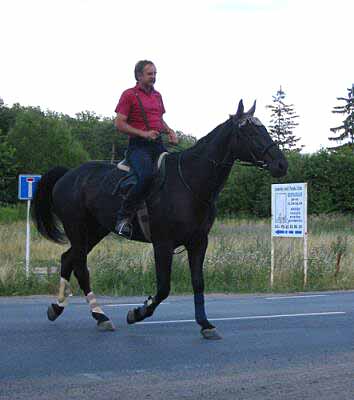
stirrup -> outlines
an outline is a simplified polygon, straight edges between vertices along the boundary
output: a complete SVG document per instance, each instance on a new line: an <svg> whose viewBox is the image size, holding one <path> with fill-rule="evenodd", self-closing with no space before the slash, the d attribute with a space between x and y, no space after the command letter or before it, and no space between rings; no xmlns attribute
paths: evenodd
<svg viewBox="0 0 354 400"><path fill-rule="evenodd" d="M133 230L132 225L128 219L125 219L118 221L115 228L115 233L116 233L120 236L124 237L130 240L132 236Z"/></svg>

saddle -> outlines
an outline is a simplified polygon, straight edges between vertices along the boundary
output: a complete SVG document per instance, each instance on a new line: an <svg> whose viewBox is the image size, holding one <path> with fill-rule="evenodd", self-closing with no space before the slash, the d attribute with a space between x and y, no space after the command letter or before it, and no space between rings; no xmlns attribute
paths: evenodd
<svg viewBox="0 0 354 400"><path fill-rule="evenodd" d="M125 158L117 164L117 169L126 172L119 180L112 192L112 196L118 195L123 197L126 196L130 189L137 183L137 179L127 160ZM163 186L165 178L165 156L170 153L166 152L162 152L159 157L156 164L155 175L154 181L147 197L148 199L155 193ZM151 242L151 235L149 221L149 217L146 202L145 200L138 206L136 214L138 222L146 240Z"/></svg>

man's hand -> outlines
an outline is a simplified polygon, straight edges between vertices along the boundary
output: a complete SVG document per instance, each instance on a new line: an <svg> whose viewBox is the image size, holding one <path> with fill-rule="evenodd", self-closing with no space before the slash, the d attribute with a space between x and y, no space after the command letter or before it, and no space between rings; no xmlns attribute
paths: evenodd
<svg viewBox="0 0 354 400"><path fill-rule="evenodd" d="M150 131L145 131L145 135L144 136L146 139L155 140L159 137L160 134L159 131L153 130L148 130Z"/></svg>
<svg viewBox="0 0 354 400"><path fill-rule="evenodd" d="M168 138L169 142L170 143L174 145L177 145L178 143L178 138L175 132L171 129L169 129L167 133L168 134Z"/></svg>

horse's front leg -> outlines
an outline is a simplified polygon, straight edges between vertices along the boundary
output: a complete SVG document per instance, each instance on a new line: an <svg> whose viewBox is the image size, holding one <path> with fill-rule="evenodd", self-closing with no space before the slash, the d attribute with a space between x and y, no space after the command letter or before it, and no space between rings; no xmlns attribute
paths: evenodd
<svg viewBox="0 0 354 400"><path fill-rule="evenodd" d="M169 242L165 243L154 243L154 251L157 287L157 294L153 297L149 296L142 306L129 311L127 315L127 322L130 324L141 321L148 317L152 316L155 310L160 303L167 298L170 292L171 269L173 253L173 244Z"/></svg>
<svg viewBox="0 0 354 400"><path fill-rule="evenodd" d="M204 295L204 289L203 266L206 251L208 244L208 239L206 235L188 244L187 248L193 289L194 293L195 315L196 322L201 326L201 333L204 338L216 340L221 338L216 329L208 320L205 312Z"/></svg>

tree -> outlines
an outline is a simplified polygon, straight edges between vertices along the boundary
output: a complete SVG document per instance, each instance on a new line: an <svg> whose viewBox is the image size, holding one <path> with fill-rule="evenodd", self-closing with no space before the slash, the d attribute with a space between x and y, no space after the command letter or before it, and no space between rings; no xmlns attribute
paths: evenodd
<svg viewBox="0 0 354 400"><path fill-rule="evenodd" d="M128 145L128 136L123 134L119 134L116 129L113 118L97 116L94 111L84 111L76 114L76 119L66 115L62 115L61 118L67 122L71 129L75 139L77 139L88 153L91 160L109 160L112 162L124 158L124 153Z"/></svg>
<svg viewBox="0 0 354 400"><path fill-rule="evenodd" d="M44 113L38 108L29 107L18 113L14 125L10 130L8 134L8 142L15 150L17 164L19 173L43 173L54 166L61 165L69 167L74 167L88 159L88 155L79 142L73 138L70 127L54 113Z"/></svg>
<svg viewBox="0 0 354 400"><path fill-rule="evenodd" d="M100 153L100 159L110 160L112 162L123 159L125 155L125 152L128 146L128 136L124 134L118 132L114 124L114 120L111 118L104 118L100 123L96 130L97 142L97 147Z"/></svg>
<svg viewBox="0 0 354 400"><path fill-rule="evenodd" d="M337 149L346 146L350 147L354 145L354 84L352 84L352 88L347 89L348 93L348 97L338 97L337 100L343 101L346 103L339 106L335 106L332 112L336 114L341 114L346 115L346 117L340 126L335 127L330 129L336 136L327 138L330 140L339 142L339 146L332 147L333 149Z"/></svg>
<svg viewBox="0 0 354 400"><path fill-rule="evenodd" d="M179 142L179 150L183 150L193 146L197 141L197 139L193 136L189 134L186 134L181 131L177 130L176 132Z"/></svg>
<svg viewBox="0 0 354 400"><path fill-rule="evenodd" d="M19 104L15 104L10 108L6 105L3 102L1 98L0 99L0 128L2 132L3 133L1 134L6 136L8 132L13 125L15 121L17 113L21 110L21 108Z"/></svg>
<svg viewBox="0 0 354 400"><path fill-rule="evenodd" d="M66 115L62 115L61 118L66 121L70 128L73 136L75 140L79 141L90 157L90 159L100 159L97 156L97 136L95 132L100 122L100 117L92 111L83 111L76 114L76 118L73 118Z"/></svg>
<svg viewBox="0 0 354 400"><path fill-rule="evenodd" d="M299 152L303 147L297 143L300 139L294 135L293 131L298 124L295 120L300 117L295 112L293 104L285 104L284 100L286 95L281 86L280 87L275 96L273 96L273 104L265 107L271 110L271 117L269 129L269 132L272 138L279 147L283 150L290 150Z"/></svg>
<svg viewBox="0 0 354 400"><path fill-rule="evenodd" d="M3 134L0 128L0 204L10 202L15 200L13 195L13 191L12 189L16 183L16 168L17 166L15 160L15 149L8 143L6 135Z"/></svg>

